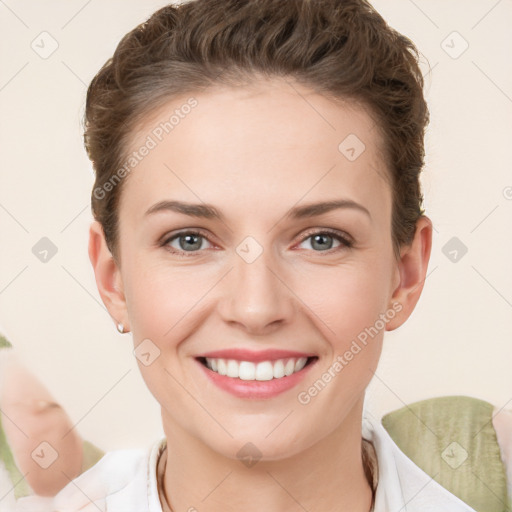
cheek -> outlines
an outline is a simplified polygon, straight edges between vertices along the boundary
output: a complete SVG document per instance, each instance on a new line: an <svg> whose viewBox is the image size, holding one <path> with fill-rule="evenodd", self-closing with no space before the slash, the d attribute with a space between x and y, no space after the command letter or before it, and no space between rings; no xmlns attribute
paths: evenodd
<svg viewBox="0 0 512 512"><path fill-rule="evenodd" d="M385 312L388 299L385 278L389 270L378 264L371 267L351 265L330 268L321 275L311 275L302 281L298 294L306 307L313 311L317 320L316 323L330 342L332 349L338 353L345 350L347 345L367 328L375 324L380 314Z"/></svg>
<svg viewBox="0 0 512 512"><path fill-rule="evenodd" d="M186 328L190 329L190 320L196 321L201 311L205 296L219 278L212 268L200 270L196 267L171 268L161 265L136 267L127 265L126 269L127 283L125 287L125 293L131 330L136 343L140 340L147 338L151 339L161 350L172 348L173 340L177 343L185 335Z"/></svg>
<svg viewBox="0 0 512 512"><path fill-rule="evenodd" d="M178 364L178 348L181 342L187 339L194 327L190 322L197 322L197 318L201 311L201 299L209 289L207 277L194 272L191 268L171 269L160 266L142 265L138 268L126 265L128 281L125 287L125 293L129 319L136 354L150 353L148 365L143 357L137 356L139 369L147 387L160 404L168 403L172 399L177 406L183 394L178 382L184 379Z"/></svg>

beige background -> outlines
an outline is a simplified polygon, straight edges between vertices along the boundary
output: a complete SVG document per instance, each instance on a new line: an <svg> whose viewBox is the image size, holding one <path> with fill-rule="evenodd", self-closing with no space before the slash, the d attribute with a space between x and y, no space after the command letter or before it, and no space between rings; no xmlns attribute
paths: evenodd
<svg viewBox="0 0 512 512"><path fill-rule="evenodd" d="M148 445L162 433L158 406L143 383L133 357L130 335L119 336L99 299L87 254L87 231L91 218L89 200L93 179L91 167L82 147L80 125L87 83L113 51L120 37L167 1L99 0L45 1L7 0L0 2L0 231L0 322L29 366L37 373L67 410L82 435L105 449ZM415 312L400 330L387 334L382 360L369 392L369 408L376 415L429 396L463 393L487 400L499 406L512 407L512 176L510 160L512 117L512 74L510 64L512 5L511 0L380 0L373 2L388 22L411 38L421 50L432 119L427 138L427 164L423 179L426 211L436 226L431 260L424 293ZM32 253L32 248L42 237L50 238L58 252L44 264ZM442 251L454 236L468 248L468 253L454 263ZM57 43L58 49L45 60L31 48L32 41L39 52Z"/></svg>

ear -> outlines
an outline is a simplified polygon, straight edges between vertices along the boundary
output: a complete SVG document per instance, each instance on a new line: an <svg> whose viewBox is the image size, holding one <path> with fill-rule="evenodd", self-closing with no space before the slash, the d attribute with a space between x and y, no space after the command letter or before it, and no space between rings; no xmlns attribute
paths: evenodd
<svg viewBox="0 0 512 512"><path fill-rule="evenodd" d="M103 228L99 222L95 221L90 225L89 236L89 248L88 246L89 257L95 274L95 278L98 290L104 304L116 324L122 323L127 333L130 330L120 268L108 248L105 238Z"/></svg>
<svg viewBox="0 0 512 512"><path fill-rule="evenodd" d="M396 270L394 289L390 302L391 304L396 303L400 304L401 308L397 313L393 319L386 324L386 330L391 331L402 325L409 317L413 311L420 297L426 276L429 261L431 252L432 238L432 222L427 216L421 216L416 223L416 229L414 239L410 245L402 248ZM392 309L398 310L396 306Z"/></svg>

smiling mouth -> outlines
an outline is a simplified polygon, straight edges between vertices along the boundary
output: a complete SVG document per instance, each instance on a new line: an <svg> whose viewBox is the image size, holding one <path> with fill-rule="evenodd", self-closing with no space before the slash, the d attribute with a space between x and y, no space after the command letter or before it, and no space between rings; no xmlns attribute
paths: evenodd
<svg viewBox="0 0 512 512"><path fill-rule="evenodd" d="M207 368L212 371L220 375L242 380L247 381L269 381L275 379L281 379L292 375L299 372L316 361L318 357L295 357L264 361L256 362L246 361L242 361L231 359L198 357L197 360Z"/></svg>

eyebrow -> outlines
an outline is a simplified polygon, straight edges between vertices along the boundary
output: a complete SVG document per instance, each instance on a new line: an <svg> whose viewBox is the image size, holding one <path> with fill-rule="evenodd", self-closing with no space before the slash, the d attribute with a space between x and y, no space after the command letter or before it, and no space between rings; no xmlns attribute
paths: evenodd
<svg viewBox="0 0 512 512"><path fill-rule="evenodd" d="M216 209L213 205L205 204L195 204L172 200L163 200L153 205L145 212L145 216L164 211L171 211L198 218L215 219L224 220L224 215ZM285 216L293 219L300 219L318 216L336 209L343 209L350 208L364 213L371 219L371 215L368 209L353 200L345 199L334 200L309 204L292 208Z"/></svg>

